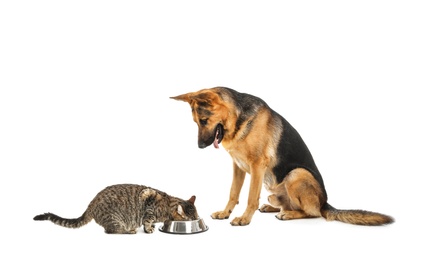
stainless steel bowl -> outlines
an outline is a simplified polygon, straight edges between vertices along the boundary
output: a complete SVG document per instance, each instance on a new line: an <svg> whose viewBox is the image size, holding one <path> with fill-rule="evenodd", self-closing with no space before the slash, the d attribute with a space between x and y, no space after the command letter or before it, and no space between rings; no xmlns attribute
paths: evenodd
<svg viewBox="0 0 425 260"><path fill-rule="evenodd" d="M204 232L208 230L208 226L206 226L202 218L197 220L189 221L172 221L168 220L164 222L164 223L159 229L160 231L171 234L194 234Z"/></svg>

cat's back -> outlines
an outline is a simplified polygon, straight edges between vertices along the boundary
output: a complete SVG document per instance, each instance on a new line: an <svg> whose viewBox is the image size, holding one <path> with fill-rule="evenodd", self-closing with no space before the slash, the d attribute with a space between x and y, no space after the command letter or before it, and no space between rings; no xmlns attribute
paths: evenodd
<svg viewBox="0 0 425 260"><path fill-rule="evenodd" d="M147 187L143 185L133 184L117 184L111 185L106 187L97 194L90 204L93 206L99 203L106 203L110 204L121 203L125 204L132 201L136 199L143 190L147 188Z"/></svg>

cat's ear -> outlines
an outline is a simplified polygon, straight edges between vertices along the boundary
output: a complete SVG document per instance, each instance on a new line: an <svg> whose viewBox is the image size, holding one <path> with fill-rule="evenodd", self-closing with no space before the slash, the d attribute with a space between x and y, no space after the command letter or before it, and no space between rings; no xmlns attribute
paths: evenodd
<svg viewBox="0 0 425 260"><path fill-rule="evenodd" d="M184 212L182 206L179 204L177 208L177 213L182 216L184 215Z"/></svg>
<svg viewBox="0 0 425 260"><path fill-rule="evenodd" d="M188 201L193 204L194 204L195 200L196 200L196 196L193 195Z"/></svg>

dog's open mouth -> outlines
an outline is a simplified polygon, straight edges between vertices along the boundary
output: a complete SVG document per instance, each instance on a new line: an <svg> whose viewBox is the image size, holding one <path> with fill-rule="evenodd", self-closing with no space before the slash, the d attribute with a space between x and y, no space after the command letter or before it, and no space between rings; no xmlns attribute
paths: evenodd
<svg viewBox="0 0 425 260"><path fill-rule="evenodd" d="M213 143L213 144L215 148L219 148L219 142L220 144L222 140L224 135L224 129L222 124L218 124L216 127L215 133L215 137Z"/></svg>

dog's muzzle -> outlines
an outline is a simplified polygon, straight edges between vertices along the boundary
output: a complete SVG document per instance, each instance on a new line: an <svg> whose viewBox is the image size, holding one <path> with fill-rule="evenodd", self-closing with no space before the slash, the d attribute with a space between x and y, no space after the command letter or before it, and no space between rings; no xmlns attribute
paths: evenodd
<svg viewBox="0 0 425 260"><path fill-rule="evenodd" d="M215 129L215 130L212 135L210 134L207 139L204 139L202 136L201 132L199 130L198 137L199 135L198 142L198 147L202 149L203 148L205 148L209 146L213 143L215 148L219 148L219 142L220 144L224 136L224 128L222 124L218 124Z"/></svg>

